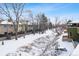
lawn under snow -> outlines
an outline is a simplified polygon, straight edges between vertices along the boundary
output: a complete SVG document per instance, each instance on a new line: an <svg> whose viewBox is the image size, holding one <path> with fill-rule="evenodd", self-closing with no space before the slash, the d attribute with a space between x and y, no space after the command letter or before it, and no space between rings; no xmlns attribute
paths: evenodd
<svg viewBox="0 0 79 59"><path fill-rule="evenodd" d="M5 56L6 54L10 55L8 54L14 55L19 53L23 56L31 55L29 56L36 55L41 55L39 54L43 52L42 51L46 48L43 48L50 42L53 40L54 40L56 33L51 30L47 30L45 33L41 34L37 33L34 35L35 34L26 35L25 38L21 37L17 39L19 40L12 39L14 40L10 40L4 41L4 45L1 45L2 42L0 40L0 56ZM74 49L73 44L70 42L63 42L62 39L62 35L58 37L60 38L57 40L57 41L59 45L59 47L64 48L68 49L66 50L68 51L60 51L62 52L58 55L56 56L69 56L72 52ZM52 45L51 44L48 49L45 53L47 55L48 53L50 57L52 51L52 53L56 52L54 51ZM31 42L33 46L31 47L33 48L28 48L28 50L26 46L29 44L31 44ZM49 42L48 41L49 39Z"/></svg>
<svg viewBox="0 0 79 59"><path fill-rule="evenodd" d="M79 56L79 43L71 55L72 56Z"/></svg>
<svg viewBox="0 0 79 59"><path fill-rule="evenodd" d="M28 44L33 42L34 40L43 36L43 37L47 35L51 35L52 32L49 30L48 30L43 34L36 33L34 36L34 34L26 35L25 38L21 37L17 39L19 40L12 39L14 40L6 40L4 41L4 45L1 45L2 41L0 41L0 56L4 56L8 53L12 53L16 51L17 49L18 48L22 46L24 46Z"/></svg>
<svg viewBox="0 0 79 59"><path fill-rule="evenodd" d="M58 41L61 49L62 48L66 48L68 50L66 52L62 52L59 56L70 56L74 50L74 47L72 42L64 41L62 41L62 35L61 35L59 40Z"/></svg>

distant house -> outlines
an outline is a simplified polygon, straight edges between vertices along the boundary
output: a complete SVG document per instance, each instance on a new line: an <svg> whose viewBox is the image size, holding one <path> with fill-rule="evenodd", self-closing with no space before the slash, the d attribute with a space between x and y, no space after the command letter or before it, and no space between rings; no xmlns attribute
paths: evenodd
<svg viewBox="0 0 79 59"><path fill-rule="evenodd" d="M18 27L17 31L19 33L20 33L24 30L23 25L21 22L18 22ZM17 25L15 21L14 24L13 24L15 29L14 30L17 28L17 26L15 25Z"/></svg>
<svg viewBox="0 0 79 59"><path fill-rule="evenodd" d="M73 21L69 23L68 26L68 37L69 39L73 39L75 41L79 41L79 21Z"/></svg>
<svg viewBox="0 0 79 59"><path fill-rule="evenodd" d="M28 22L27 31L32 31L33 30L33 26L31 22Z"/></svg>
<svg viewBox="0 0 79 59"><path fill-rule="evenodd" d="M9 33L7 34L14 34L15 32L16 24L16 22L14 26L13 21L4 20L6 21L1 21L0 24L0 33L1 35ZM23 28L22 23L19 22L18 27L18 33L21 32L22 32Z"/></svg>
<svg viewBox="0 0 79 59"><path fill-rule="evenodd" d="M20 20L21 26L22 27L22 31L23 33L27 31L28 23L28 21L24 20Z"/></svg>
<svg viewBox="0 0 79 59"><path fill-rule="evenodd" d="M68 33L66 28L63 33L63 41L70 41L68 38Z"/></svg>
<svg viewBox="0 0 79 59"><path fill-rule="evenodd" d="M5 21L1 21L0 24L0 34L4 34L11 33L14 31L13 24L12 22Z"/></svg>

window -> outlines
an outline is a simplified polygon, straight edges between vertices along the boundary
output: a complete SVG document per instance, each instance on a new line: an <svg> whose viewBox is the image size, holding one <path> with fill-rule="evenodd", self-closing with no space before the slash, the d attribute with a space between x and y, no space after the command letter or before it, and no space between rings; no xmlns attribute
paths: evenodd
<svg viewBox="0 0 79 59"><path fill-rule="evenodd" d="M79 28L79 23L78 26Z"/></svg>
<svg viewBox="0 0 79 59"><path fill-rule="evenodd" d="M7 27L7 25L4 25L4 27Z"/></svg>
<svg viewBox="0 0 79 59"><path fill-rule="evenodd" d="M72 33L70 31L70 36L72 36Z"/></svg>
<svg viewBox="0 0 79 59"><path fill-rule="evenodd" d="M73 25L72 23L72 27L75 27L76 26L75 22Z"/></svg>
<svg viewBox="0 0 79 59"><path fill-rule="evenodd" d="M13 26L12 24L11 27Z"/></svg>

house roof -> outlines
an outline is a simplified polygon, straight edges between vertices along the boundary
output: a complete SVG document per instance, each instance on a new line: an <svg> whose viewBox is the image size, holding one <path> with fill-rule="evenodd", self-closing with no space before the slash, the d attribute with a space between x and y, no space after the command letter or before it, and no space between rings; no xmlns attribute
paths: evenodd
<svg viewBox="0 0 79 59"><path fill-rule="evenodd" d="M6 21L2 21L0 24L13 24L13 22ZM19 22L20 25L23 23Z"/></svg>
<svg viewBox="0 0 79 59"><path fill-rule="evenodd" d="M28 22L28 25L32 25L32 23L30 22Z"/></svg>
<svg viewBox="0 0 79 59"><path fill-rule="evenodd" d="M74 20L76 21L69 22L72 23L79 23L79 20Z"/></svg>
<svg viewBox="0 0 79 59"><path fill-rule="evenodd" d="M63 36L68 36L68 33L63 33Z"/></svg>
<svg viewBox="0 0 79 59"><path fill-rule="evenodd" d="M1 24L14 24L12 22L4 21L2 21Z"/></svg>

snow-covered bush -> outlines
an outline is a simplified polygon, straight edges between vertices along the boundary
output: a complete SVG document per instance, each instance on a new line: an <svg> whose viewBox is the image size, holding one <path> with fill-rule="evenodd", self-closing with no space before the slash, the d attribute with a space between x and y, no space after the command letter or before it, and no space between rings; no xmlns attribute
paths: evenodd
<svg viewBox="0 0 79 59"><path fill-rule="evenodd" d="M21 56L15 52L16 53L9 53L5 55L7 56Z"/></svg>
<svg viewBox="0 0 79 59"><path fill-rule="evenodd" d="M18 47L18 51L25 52L29 53L32 48L31 45L26 45L28 46L23 46L19 48Z"/></svg>

